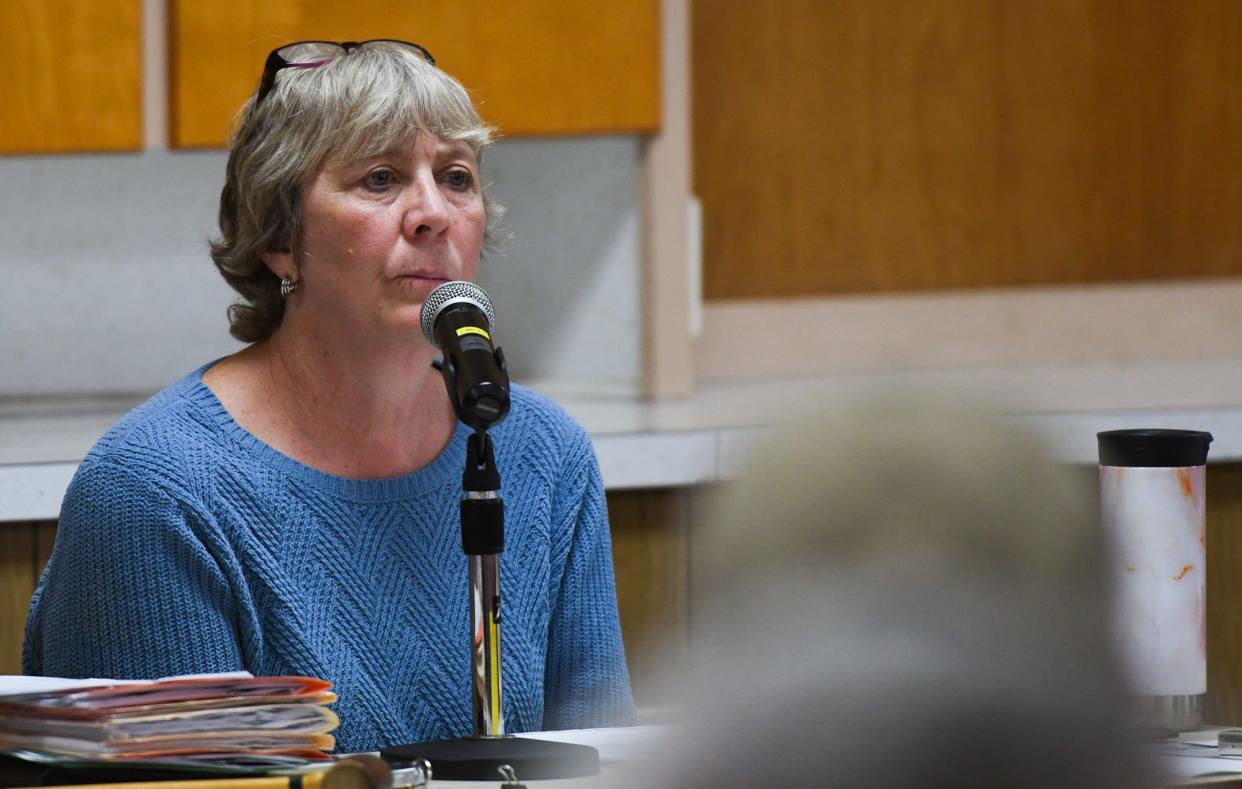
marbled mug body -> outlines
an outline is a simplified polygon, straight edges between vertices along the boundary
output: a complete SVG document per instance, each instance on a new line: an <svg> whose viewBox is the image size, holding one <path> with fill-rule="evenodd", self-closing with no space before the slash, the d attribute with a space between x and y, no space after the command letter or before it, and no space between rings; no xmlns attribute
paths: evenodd
<svg viewBox="0 0 1242 789"><path fill-rule="evenodd" d="M1101 506L1104 526L1114 547L1117 616L1115 621L1119 649L1134 693L1146 696L1182 696L1206 694L1205 519L1205 466L1167 468L1100 466Z"/></svg>

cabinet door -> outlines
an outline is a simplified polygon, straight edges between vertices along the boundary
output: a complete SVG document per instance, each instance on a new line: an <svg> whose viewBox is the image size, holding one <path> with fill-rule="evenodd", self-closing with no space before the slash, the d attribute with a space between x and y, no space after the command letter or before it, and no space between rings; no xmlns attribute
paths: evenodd
<svg viewBox="0 0 1242 789"><path fill-rule="evenodd" d="M0 96L4 96L4 107L0 114L0 154L135 150L142 146L141 66L142 62L142 0L5 0L0 3L0 46L6 54L0 73Z"/></svg>
<svg viewBox="0 0 1242 789"><path fill-rule="evenodd" d="M694 190L703 202L704 291L709 301L1242 275L1242 112L1242 4L1235 0L1019 2L1007 0L717 0L693 3Z"/></svg>
<svg viewBox="0 0 1242 789"><path fill-rule="evenodd" d="M316 0L224 0L208 3L191 0L171 0L171 142L176 147L222 147L234 115L257 84L267 52L283 43L306 39L351 40L394 38L417 42L433 53L439 65L466 85L485 119L507 136L640 132L655 132L659 123L659 0L481 0L425 1L355 0L346 4Z"/></svg>

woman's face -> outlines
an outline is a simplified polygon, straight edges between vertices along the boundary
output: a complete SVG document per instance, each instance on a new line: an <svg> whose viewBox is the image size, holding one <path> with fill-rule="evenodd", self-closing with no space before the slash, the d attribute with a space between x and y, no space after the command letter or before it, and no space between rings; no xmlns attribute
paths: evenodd
<svg viewBox="0 0 1242 789"><path fill-rule="evenodd" d="M279 266L293 266L293 276L302 283L290 299L290 305L319 324L345 331L392 336L392 332L418 332L421 304L431 289L449 280L473 280L477 271L485 222L478 163L469 145L421 133L410 144L373 159L325 166L308 178L303 187L301 240L293 253L272 253L267 263L279 276L288 273Z"/></svg>

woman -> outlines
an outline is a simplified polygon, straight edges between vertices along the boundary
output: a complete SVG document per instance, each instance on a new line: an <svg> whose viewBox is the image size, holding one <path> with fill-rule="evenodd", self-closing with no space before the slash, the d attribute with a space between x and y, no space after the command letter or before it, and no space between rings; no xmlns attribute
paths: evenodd
<svg viewBox="0 0 1242 789"><path fill-rule="evenodd" d="M330 679L339 694L338 750L353 751L471 732L466 562L461 552L458 505L468 429L458 423L419 326L420 303L438 283L475 277L492 210L483 193L479 164L490 137L462 87L415 44L377 40L360 45L304 42L274 50L233 134L213 259L245 302L230 309L231 332L250 346L187 376L129 414L103 437L82 464L65 497L55 549L32 602L23 655L27 674L135 678L242 669L258 674L306 674ZM507 508L503 559L505 721L511 731L626 724L634 715L618 625L605 504L597 465L586 434L550 401L514 385L511 415L493 431Z"/></svg>

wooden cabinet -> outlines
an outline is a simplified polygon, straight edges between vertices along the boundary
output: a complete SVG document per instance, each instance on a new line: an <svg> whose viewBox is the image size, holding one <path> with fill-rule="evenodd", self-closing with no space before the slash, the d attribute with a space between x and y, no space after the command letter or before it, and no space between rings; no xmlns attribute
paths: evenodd
<svg viewBox="0 0 1242 789"><path fill-rule="evenodd" d="M345 4L315 0L170 0L170 140L175 147L222 147L234 114L257 85L267 52L283 43L307 39L350 40L393 38L415 41L432 52L440 66L464 83L487 121L498 126L504 136L638 132L653 132L659 127L659 0L457 0L453 2L358 0Z"/></svg>
<svg viewBox="0 0 1242 789"><path fill-rule="evenodd" d="M419 42L433 52L440 65L467 86L486 120L509 136L655 132L659 127L659 0L457 0L453 2L360 0L345 5L318 0L168 0L169 140L174 147L223 147L235 113L257 83L266 53L279 44L307 38L349 39L400 38ZM10 57L0 75L0 93L7 103L0 117L0 154L131 151L143 146L143 0L8 0L0 4L0 42Z"/></svg>
<svg viewBox="0 0 1242 789"><path fill-rule="evenodd" d="M1179 3L1120 0L1021 2L1006 0L789 0L693 2L693 125L694 189L703 202L704 289L707 299L741 299L996 286L1228 276L1242 273L1242 38L1242 2L1218 0Z"/></svg>
<svg viewBox="0 0 1242 789"><path fill-rule="evenodd" d="M138 150L142 145L142 0L6 0L0 4L0 44L5 52L4 67L0 69L0 96L4 96L4 107L0 114L0 154Z"/></svg>

